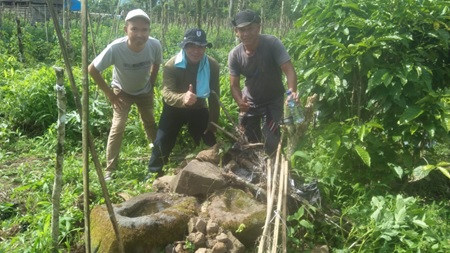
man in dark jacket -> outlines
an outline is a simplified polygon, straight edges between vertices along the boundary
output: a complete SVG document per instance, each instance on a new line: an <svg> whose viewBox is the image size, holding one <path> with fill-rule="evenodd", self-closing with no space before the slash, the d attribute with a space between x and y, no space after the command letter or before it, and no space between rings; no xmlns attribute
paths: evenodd
<svg viewBox="0 0 450 253"><path fill-rule="evenodd" d="M162 168L167 162L170 154L176 142L177 136L182 126L186 124L189 132L197 146L202 139L207 146L212 146L216 143L215 134L216 129L210 122L217 123L219 116L220 109L218 99L220 95L219 84L219 63L214 59L206 55L206 48L212 47L212 44L207 42L205 33L202 29L194 28L186 31L183 41L180 43L181 51L167 62L164 67L163 76L163 110L160 119L156 138L148 166L149 175L156 173L160 176L163 174ZM213 91L218 95L212 94Z"/></svg>

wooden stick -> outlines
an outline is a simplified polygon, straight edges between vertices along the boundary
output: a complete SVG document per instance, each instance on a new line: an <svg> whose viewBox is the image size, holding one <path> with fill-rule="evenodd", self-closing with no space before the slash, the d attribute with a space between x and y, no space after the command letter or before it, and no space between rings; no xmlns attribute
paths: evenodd
<svg viewBox="0 0 450 253"><path fill-rule="evenodd" d="M263 230L259 243L258 249L258 253L262 253L265 252L265 243L267 238L267 232L269 228L271 213L272 208L271 205L271 198L270 194L271 190L270 190L272 186L271 185L272 181L270 177L267 177L267 191L266 212L266 216L265 223L263 229ZM266 169L267 167L267 171L271 171L271 159L268 159Z"/></svg>
<svg viewBox="0 0 450 253"><path fill-rule="evenodd" d="M289 161L285 159L285 163L284 170L285 170L284 177L284 187L283 196L282 217L282 221L283 219L282 228L282 251L283 253L287 253L287 226L286 222L287 216L287 198L289 183L288 185L289 175Z"/></svg>
<svg viewBox="0 0 450 253"><path fill-rule="evenodd" d="M229 123L230 121L235 128L239 127L236 125L238 124L236 124L231 116L228 111L223 104L222 104L218 95L215 91L211 91L211 95L212 93L216 98L219 104L229 121Z"/></svg>
<svg viewBox="0 0 450 253"><path fill-rule="evenodd" d="M275 211L275 223L273 232L272 253L277 253L278 241L279 234L280 220L284 219L280 216L281 214L281 209L283 202L283 194L285 186L284 181L285 174L285 170L284 168L286 164L283 156L280 163L280 170L277 201L277 206Z"/></svg>
<svg viewBox="0 0 450 253"><path fill-rule="evenodd" d="M63 172L64 150L65 135L66 111L66 99L64 87L64 69L54 67L57 79L56 87L57 97L58 118L57 129L58 142L56 148L56 160L54 180L52 196L52 219L51 224L52 232L51 230L52 238L52 247L51 252L58 253L59 243L59 226L60 200L63 182Z"/></svg>
<svg viewBox="0 0 450 253"><path fill-rule="evenodd" d="M271 181L268 177L267 184L267 189L271 190L270 191L268 190L268 194L266 206L266 211L267 209L265 223L262 235L260 240L258 249L258 253L261 253L266 252L265 249L265 243L268 231L270 224L274 198L274 193L276 182L275 178L277 177L278 172L278 168L275 166L273 175ZM275 165L279 163L278 162L281 152L282 142L280 141L277 149ZM267 171L269 171L271 166L270 162L272 160L268 159L267 167ZM270 245L268 245L267 248L270 249Z"/></svg>
<svg viewBox="0 0 450 253"><path fill-rule="evenodd" d="M54 26L58 40L64 60L65 66L68 76L75 103L79 114L82 118L82 108L80 96L76 85L74 76L72 70L66 44L64 39L63 39L60 27L59 28L58 18L54 7L53 0L46 0L50 12L53 20ZM110 220L112 224L119 246L120 253L124 251L122 240L115 215L103 175L101 166L95 147L92 135L88 132L88 137L89 147L101 187L106 206L109 214ZM90 245L85 243L87 253L91 252L90 251ZM89 198L86 195L85 198Z"/></svg>
<svg viewBox="0 0 450 253"><path fill-rule="evenodd" d="M217 128L218 129L225 133L225 134L231 138L235 141L238 142L240 141L239 138L238 138L215 123L214 122L210 122L210 124L211 124Z"/></svg>

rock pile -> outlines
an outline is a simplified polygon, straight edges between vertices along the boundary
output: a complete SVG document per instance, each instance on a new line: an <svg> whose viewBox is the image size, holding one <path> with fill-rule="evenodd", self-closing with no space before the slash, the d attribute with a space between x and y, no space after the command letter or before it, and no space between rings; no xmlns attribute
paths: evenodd
<svg viewBox="0 0 450 253"><path fill-rule="evenodd" d="M206 220L202 218L195 217L190 219L188 226L188 231L189 233L185 241L176 242L172 245L168 245L165 250L166 253L188 253L195 249L195 253L241 253L245 252L245 247L232 233L221 228L218 223L215 222L210 219Z"/></svg>

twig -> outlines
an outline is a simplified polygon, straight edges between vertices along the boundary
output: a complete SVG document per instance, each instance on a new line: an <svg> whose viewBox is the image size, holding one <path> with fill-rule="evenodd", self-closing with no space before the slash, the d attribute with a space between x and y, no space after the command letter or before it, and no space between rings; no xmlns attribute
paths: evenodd
<svg viewBox="0 0 450 253"><path fill-rule="evenodd" d="M265 190L257 186L242 179L235 175L236 174L230 173L222 172L222 176L232 181L235 185L249 188L255 195L261 195L261 198L263 198L267 196L267 194Z"/></svg>
<svg viewBox="0 0 450 253"><path fill-rule="evenodd" d="M225 107L221 102L219 97L215 91L211 91L211 92L216 98L220 106L224 112L227 117L229 121L229 123L230 121L235 128L237 128L238 127L236 123L233 120L227 109Z"/></svg>
<svg viewBox="0 0 450 253"><path fill-rule="evenodd" d="M225 133L225 134L231 138L235 141L239 142L240 141L238 137L235 136L226 130L215 123L214 122L210 122L210 124L211 124L217 128L218 129Z"/></svg>

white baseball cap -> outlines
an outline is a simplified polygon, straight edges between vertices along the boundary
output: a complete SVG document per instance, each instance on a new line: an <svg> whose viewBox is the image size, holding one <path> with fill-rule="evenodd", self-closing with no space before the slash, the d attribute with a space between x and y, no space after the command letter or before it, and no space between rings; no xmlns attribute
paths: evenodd
<svg viewBox="0 0 450 253"><path fill-rule="evenodd" d="M146 19L149 23L150 22L150 18L149 17L143 10L139 9L135 9L130 11L129 11L125 19L125 21L127 21L131 19L139 17L142 18Z"/></svg>

